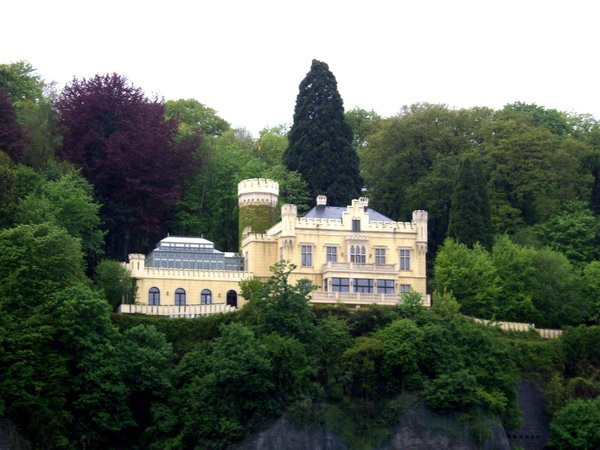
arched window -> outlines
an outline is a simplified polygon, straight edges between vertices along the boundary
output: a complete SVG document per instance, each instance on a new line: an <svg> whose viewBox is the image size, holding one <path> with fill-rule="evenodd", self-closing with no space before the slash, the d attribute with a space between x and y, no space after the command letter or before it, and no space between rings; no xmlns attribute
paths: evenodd
<svg viewBox="0 0 600 450"><path fill-rule="evenodd" d="M175 292L175 306L185 306L186 304L186 292L185 290L181 288L177 288Z"/></svg>
<svg viewBox="0 0 600 450"><path fill-rule="evenodd" d="M149 291L148 304L151 305L156 306L160 305L160 292L158 288L154 287L153 287L149 289Z"/></svg>
<svg viewBox="0 0 600 450"><path fill-rule="evenodd" d="M205 304L207 305L212 303L212 294L210 290L208 289L204 289L201 293L201 304Z"/></svg>

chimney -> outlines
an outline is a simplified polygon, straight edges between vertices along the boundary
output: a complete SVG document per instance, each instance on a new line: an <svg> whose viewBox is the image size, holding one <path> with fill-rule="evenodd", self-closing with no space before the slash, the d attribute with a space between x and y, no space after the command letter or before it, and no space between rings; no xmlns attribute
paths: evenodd
<svg viewBox="0 0 600 450"><path fill-rule="evenodd" d="M316 205L319 207L323 207L327 205L327 197L324 195L318 195L316 199Z"/></svg>

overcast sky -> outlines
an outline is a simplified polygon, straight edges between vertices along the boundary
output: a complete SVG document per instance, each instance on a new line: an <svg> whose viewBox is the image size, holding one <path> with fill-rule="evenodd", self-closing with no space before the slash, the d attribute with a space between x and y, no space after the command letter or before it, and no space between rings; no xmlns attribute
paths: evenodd
<svg viewBox="0 0 600 450"><path fill-rule="evenodd" d="M600 120L600 1L477 0L401 1L264 0L162 1L53 1L6 0L1 4L0 63L28 60L46 80L63 85L73 78L90 77L97 73L117 72L126 76L149 95L156 93L165 99L194 98L213 108L235 127L246 127L256 136L261 128L291 122L299 84L315 58L326 62L336 77L346 110L358 106L388 116L397 113L403 105L419 102L444 103L452 107L490 106L496 109L509 102L523 101L571 112L589 113Z"/></svg>

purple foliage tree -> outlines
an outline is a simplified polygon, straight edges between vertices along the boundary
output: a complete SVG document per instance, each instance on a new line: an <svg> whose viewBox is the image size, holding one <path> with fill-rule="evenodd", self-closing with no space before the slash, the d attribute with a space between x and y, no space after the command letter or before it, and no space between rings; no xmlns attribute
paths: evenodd
<svg viewBox="0 0 600 450"><path fill-rule="evenodd" d="M165 119L164 104L156 99L150 101L140 88L134 87L124 76L112 75L97 75L90 79L74 80L64 88L57 102L64 132L63 145L59 156L81 167L83 175L94 185L96 197L102 203L101 216L107 231L106 242L106 255L115 258L124 258L129 251L143 251L166 232L166 223L171 217L176 200L180 197L182 185L198 162L193 159L193 152L199 142L199 136L177 140L177 121Z"/></svg>

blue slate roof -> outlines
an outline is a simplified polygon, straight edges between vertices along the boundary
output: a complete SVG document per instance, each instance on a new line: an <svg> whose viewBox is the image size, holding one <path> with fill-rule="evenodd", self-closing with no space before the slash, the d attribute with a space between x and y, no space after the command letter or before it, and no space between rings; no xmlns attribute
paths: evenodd
<svg viewBox="0 0 600 450"><path fill-rule="evenodd" d="M304 218L315 218L334 219L341 220L343 213L348 209L345 207L323 206L315 206L309 211L304 215ZM393 222L395 221L374 210L367 207L367 212L369 217L369 221L386 221Z"/></svg>

